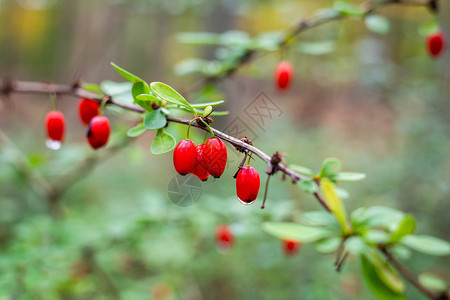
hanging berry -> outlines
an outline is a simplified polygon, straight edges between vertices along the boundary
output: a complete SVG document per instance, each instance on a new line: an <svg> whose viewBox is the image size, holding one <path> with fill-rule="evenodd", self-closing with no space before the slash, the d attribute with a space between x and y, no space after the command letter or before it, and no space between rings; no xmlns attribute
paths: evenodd
<svg viewBox="0 0 450 300"><path fill-rule="evenodd" d="M99 114L99 105L96 101L89 99L85 98L81 98L83 99L80 99L78 108L81 121L86 125L89 125L91 119Z"/></svg>
<svg viewBox="0 0 450 300"><path fill-rule="evenodd" d="M104 116L96 116L92 118L92 119L89 125L87 136L89 144L95 149L101 148L107 144L109 138L110 132L110 123L108 119Z"/></svg>
<svg viewBox="0 0 450 300"><path fill-rule="evenodd" d="M49 140L60 143L63 141L65 132L65 119L63 114L59 111L50 111L47 115L45 120L47 136Z"/></svg>
<svg viewBox="0 0 450 300"><path fill-rule="evenodd" d="M235 238L233 233L228 225L224 224L217 226L215 233L215 238L217 247L221 250L223 251L227 251L233 246Z"/></svg>
<svg viewBox="0 0 450 300"><path fill-rule="evenodd" d="M292 80L292 78L294 74L294 69L291 63L287 61L282 61L277 64L277 65L275 69L275 83L276 87L280 90L284 90L288 89Z"/></svg>
<svg viewBox="0 0 450 300"><path fill-rule="evenodd" d="M186 139L179 142L175 148L173 158L174 165L177 172L181 175L185 175L193 172L196 162L197 151L195 144L190 140Z"/></svg>
<svg viewBox="0 0 450 300"><path fill-rule="evenodd" d="M216 178L220 178L224 171L226 166L227 160L227 150L225 145L221 139L215 137L207 140L205 147L204 154L207 165L208 172Z"/></svg>
<svg viewBox="0 0 450 300"><path fill-rule="evenodd" d="M196 146L196 150L195 165L193 170L192 173L197 176L200 180L205 181L207 180L209 175L210 175L207 169L207 164L204 155L205 144L201 144Z"/></svg>
<svg viewBox="0 0 450 300"><path fill-rule="evenodd" d="M301 248L301 243L294 240L282 240L281 243L282 248L285 255L288 256L293 256L297 254L300 250Z"/></svg>
<svg viewBox="0 0 450 300"><path fill-rule="evenodd" d="M250 166L246 166L239 170L236 180L236 187L237 195L241 202L248 205L253 203L257 197L260 185L260 178L258 172L254 168Z"/></svg>
<svg viewBox="0 0 450 300"><path fill-rule="evenodd" d="M436 32L428 35L426 39L426 47L431 57L436 58L440 56L445 48L446 40L444 33L442 31L438 31Z"/></svg>

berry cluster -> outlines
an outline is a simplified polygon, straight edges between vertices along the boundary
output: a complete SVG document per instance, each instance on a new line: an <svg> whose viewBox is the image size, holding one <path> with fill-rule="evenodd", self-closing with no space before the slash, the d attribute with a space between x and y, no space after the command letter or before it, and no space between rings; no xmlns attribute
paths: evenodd
<svg viewBox="0 0 450 300"><path fill-rule="evenodd" d="M83 124L88 125L87 139L92 148L97 149L106 145L108 141L110 133L110 124L108 119L104 116L99 115L101 110L99 104L93 100L84 98L80 100L78 108L80 120ZM45 122L47 135L49 141L52 149L58 149L63 141L65 133L66 123L64 116L60 111L52 110L47 114Z"/></svg>

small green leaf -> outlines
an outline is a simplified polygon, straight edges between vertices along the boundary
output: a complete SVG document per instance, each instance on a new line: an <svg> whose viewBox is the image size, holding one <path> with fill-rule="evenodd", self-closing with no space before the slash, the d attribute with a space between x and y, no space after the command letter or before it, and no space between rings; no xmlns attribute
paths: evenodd
<svg viewBox="0 0 450 300"><path fill-rule="evenodd" d="M219 100L221 101L208 102L204 103L198 103L192 104L190 105L194 108L204 108L208 106L214 106L222 104L226 101L222 100Z"/></svg>
<svg viewBox="0 0 450 300"><path fill-rule="evenodd" d="M372 262L376 272L383 283L396 294L402 294L405 289L405 284L401 278L398 273L384 258L380 256L377 252L370 251L368 257Z"/></svg>
<svg viewBox="0 0 450 300"><path fill-rule="evenodd" d="M337 237L332 237L334 238L328 238L322 239L316 242L315 243L315 249L320 253L326 254L331 253L337 250L340 244L342 239Z"/></svg>
<svg viewBox="0 0 450 300"><path fill-rule="evenodd" d="M121 75L127 80L134 83L137 82L143 82L143 80L136 76L113 63L111 61L111 65L115 68L117 72Z"/></svg>
<svg viewBox="0 0 450 300"><path fill-rule="evenodd" d="M318 176L320 178L325 177L330 179L334 181L336 176L338 173L341 167L341 165L340 161L335 158L328 158L326 159L325 159L322 165L322 168Z"/></svg>
<svg viewBox="0 0 450 300"><path fill-rule="evenodd" d="M308 224L315 226L323 226L335 228L340 229L339 225L333 215L327 212L323 211L310 211L312 212L307 212L303 214L303 217Z"/></svg>
<svg viewBox="0 0 450 300"><path fill-rule="evenodd" d="M100 83L100 89L106 94L112 96L119 95L117 94L129 93L131 94L132 83L128 82L116 82L108 80L105 80Z"/></svg>
<svg viewBox="0 0 450 300"><path fill-rule="evenodd" d="M145 126L141 123L134 127L130 128L127 132L127 136L132 137L136 137L144 133L146 130Z"/></svg>
<svg viewBox="0 0 450 300"><path fill-rule="evenodd" d="M387 243L390 239L390 235L384 231L375 229L371 229L367 231L363 234L363 238L365 242L372 245L383 244Z"/></svg>
<svg viewBox="0 0 450 300"><path fill-rule="evenodd" d="M403 238L403 237L411 234L414 232L416 224L415 223L415 219L410 215L406 215L403 219L399 224L396 230L392 232L390 239L391 242L396 242Z"/></svg>
<svg viewBox="0 0 450 300"><path fill-rule="evenodd" d="M293 223L283 222L265 222L262 226L265 231L270 234L278 238L283 239L289 239L305 243L309 243L314 242L320 239L333 236L333 232L327 229L308 226Z"/></svg>
<svg viewBox="0 0 450 300"><path fill-rule="evenodd" d="M450 254L450 243L444 240L430 236L426 235L410 235L403 237L400 242L404 245L416 251L431 255L440 256L445 256Z"/></svg>
<svg viewBox="0 0 450 300"><path fill-rule="evenodd" d="M161 100L154 96L150 94L140 94L136 96L136 99L142 101L148 101L160 103L161 101Z"/></svg>
<svg viewBox="0 0 450 300"><path fill-rule="evenodd" d="M302 166L296 165L291 164L290 166L289 164L289 168L298 173L301 174L309 176L314 176L314 172L310 169Z"/></svg>
<svg viewBox="0 0 450 300"><path fill-rule="evenodd" d="M374 227L382 227L387 228L390 224L394 224L399 222L404 218L404 213L395 209L384 207L375 206L367 208L363 207L356 210L351 214L351 221L352 225L356 228L361 226Z"/></svg>
<svg viewBox="0 0 450 300"><path fill-rule="evenodd" d="M146 129L151 130L155 130L166 127L167 121L166 116L162 113L161 109L158 109L147 113L144 117L144 125Z"/></svg>
<svg viewBox="0 0 450 300"><path fill-rule="evenodd" d="M319 189L317 185L314 181L310 180L301 180L299 183L300 188L305 192L309 193L313 193L318 192L318 188Z"/></svg>
<svg viewBox="0 0 450 300"><path fill-rule="evenodd" d="M212 112L212 106L207 106L206 108L205 106L203 113L203 117L205 117L209 116Z"/></svg>
<svg viewBox="0 0 450 300"><path fill-rule="evenodd" d="M348 232L349 229L347 225L347 216L344 205L341 199L339 198L334 189L334 184L327 178L322 178L320 185L322 195L329 208L339 223L343 232Z"/></svg>
<svg viewBox="0 0 450 300"><path fill-rule="evenodd" d="M168 102L178 105L180 105L188 109L193 113L195 112L194 108L175 90L171 87L163 83L159 82L152 82L150 85L152 90L156 95L165 100Z"/></svg>
<svg viewBox="0 0 450 300"><path fill-rule="evenodd" d="M372 262L368 258L365 254L361 254L360 256L362 271L363 278L365 284L369 290L377 299L384 300L407 300L404 296L394 292L388 287L384 283L379 277Z"/></svg>
<svg viewBox="0 0 450 300"><path fill-rule="evenodd" d="M351 253L357 255L358 255L365 252L367 246L359 236L352 236L345 241L345 249Z"/></svg>
<svg viewBox="0 0 450 300"><path fill-rule="evenodd" d="M302 53L310 55L325 55L331 53L335 50L335 42L333 41L320 41L318 42L302 42L297 46L294 49Z"/></svg>
<svg viewBox="0 0 450 300"><path fill-rule="evenodd" d="M89 91L99 94L103 94L102 90L99 85L91 83L83 83L82 86L83 89Z"/></svg>
<svg viewBox="0 0 450 300"><path fill-rule="evenodd" d="M171 113L172 112L168 109L164 107L162 107L160 108L162 112L166 115L170 115Z"/></svg>
<svg viewBox="0 0 450 300"><path fill-rule="evenodd" d="M168 152L175 148L176 142L175 138L169 134L164 131L164 129L158 129L155 139L154 139L152 144L151 149L152 154L157 155L163 154Z"/></svg>
<svg viewBox="0 0 450 300"><path fill-rule="evenodd" d="M365 23L368 29L375 33L382 34L386 34L389 32L390 28L390 23L385 17L378 15L371 14L365 17Z"/></svg>
<svg viewBox="0 0 450 300"><path fill-rule="evenodd" d="M149 94L150 92L150 88L146 82L140 81L142 82L135 82L132 87L132 95L135 103L137 104L146 110L151 111L153 110L151 103L151 102L146 101L142 101L136 98L140 95L143 94Z"/></svg>
<svg viewBox="0 0 450 300"><path fill-rule="evenodd" d="M431 273L426 272L421 274L420 274L418 278L419 282L427 288L434 291L439 292L445 291L449 288L445 282L435 275Z"/></svg>
<svg viewBox="0 0 450 300"><path fill-rule="evenodd" d="M335 11L339 12L340 14L350 16L361 17L364 15L364 11L362 9L357 6L341 0L336 0L338 1L334 1L333 7Z"/></svg>
<svg viewBox="0 0 450 300"><path fill-rule="evenodd" d="M358 181L363 179L367 177L366 176L364 173L348 172L340 172L336 175L335 180L338 181Z"/></svg>

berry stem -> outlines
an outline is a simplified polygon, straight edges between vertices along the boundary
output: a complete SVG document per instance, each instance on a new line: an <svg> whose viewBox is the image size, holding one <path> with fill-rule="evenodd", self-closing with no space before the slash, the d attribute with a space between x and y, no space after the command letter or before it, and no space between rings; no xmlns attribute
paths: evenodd
<svg viewBox="0 0 450 300"><path fill-rule="evenodd" d="M214 138L215 136L215 135L212 129L202 118L198 118L198 120L199 120L207 127L211 134L211 138Z"/></svg>
<svg viewBox="0 0 450 300"><path fill-rule="evenodd" d="M186 137L189 141L190 137L190 129L192 124L196 119L195 117L189 124L187 129L187 133Z"/></svg>
<svg viewBox="0 0 450 300"><path fill-rule="evenodd" d="M49 95L51 103L51 110L57 111L57 95L56 93L53 93L49 94Z"/></svg>
<svg viewBox="0 0 450 300"><path fill-rule="evenodd" d="M268 190L269 181L271 177L271 175L268 175L266 182L264 196L263 201L261 207L261 209L264 209L265 208L265 204L267 196Z"/></svg>
<svg viewBox="0 0 450 300"><path fill-rule="evenodd" d="M248 156L250 157L248 157L247 166L250 166L250 162L252 158L252 154L254 153L250 153Z"/></svg>
<svg viewBox="0 0 450 300"><path fill-rule="evenodd" d="M106 96L102 99L99 110L99 116L102 116L103 115L103 111L106 104L106 101L107 103L110 99L110 97Z"/></svg>

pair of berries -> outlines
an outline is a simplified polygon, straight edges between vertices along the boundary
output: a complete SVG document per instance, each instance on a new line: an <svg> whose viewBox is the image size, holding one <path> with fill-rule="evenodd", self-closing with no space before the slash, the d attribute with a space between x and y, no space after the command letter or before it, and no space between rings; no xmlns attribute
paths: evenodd
<svg viewBox="0 0 450 300"><path fill-rule="evenodd" d="M436 58L441 55L445 47L446 43L446 39L444 34L441 30L436 32L428 35L426 39L426 47L431 57Z"/></svg>
<svg viewBox="0 0 450 300"><path fill-rule="evenodd" d="M234 243L235 238L233 233L228 225L224 224L220 224L222 225L217 226L215 233L215 239L217 247L222 251L226 251L230 250Z"/></svg>
<svg viewBox="0 0 450 300"><path fill-rule="evenodd" d="M274 73L275 82L275 86L280 90L284 90L288 89L292 80L294 73L294 68L290 62L286 61L282 61L277 64L277 65L275 69L275 75Z"/></svg>
<svg viewBox="0 0 450 300"><path fill-rule="evenodd" d="M205 181L207 180L209 175L219 178L223 173L225 169L227 160L227 152L226 147L222 140L214 137L207 140L205 144L195 145L191 140L187 139L180 141L175 148L173 158L175 169L180 175L193 174L197 176L200 180Z"/></svg>
<svg viewBox="0 0 450 300"><path fill-rule="evenodd" d="M84 98L80 100L78 108L81 121L86 125L89 125L87 134L87 138L90 145L95 149L101 148L107 144L109 138L110 132L110 124L108 119L104 116L100 116L99 113L100 108L98 103L93 100Z"/></svg>
<svg viewBox="0 0 450 300"><path fill-rule="evenodd" d="M238 197L242 203L248 205L253 203L256 199L259 191L260 185L260 178L258 172L254 168L250 166L242 167L238 172L236 179L236 191Z"/></svg>
<svg viewBox="0 0 450 300"><path fill-rule="evenodd" d="M300 251L301 247L301 243L293 240L282 240L281 242L281 246L286 257L287 256L293 256L297 254Z"/></svg>

